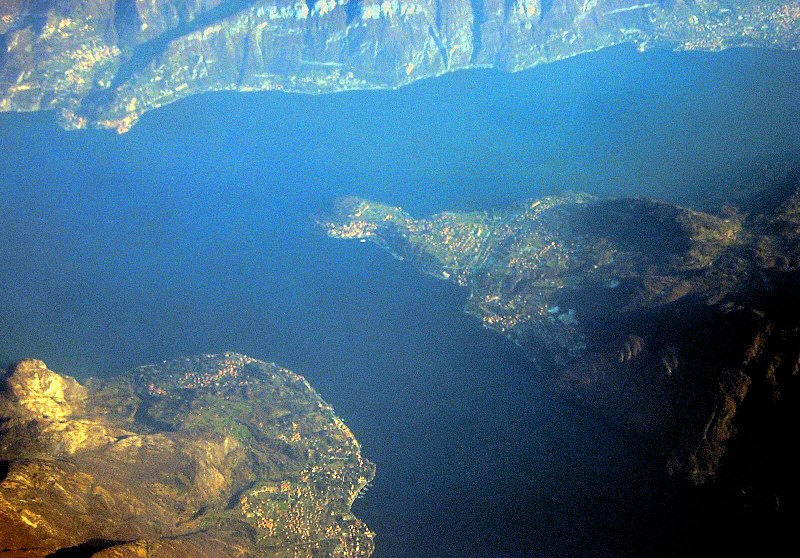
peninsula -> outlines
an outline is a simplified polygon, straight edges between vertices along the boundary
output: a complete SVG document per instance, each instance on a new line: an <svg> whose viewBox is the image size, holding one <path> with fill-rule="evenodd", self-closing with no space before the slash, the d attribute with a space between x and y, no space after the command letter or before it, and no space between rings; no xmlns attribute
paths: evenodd
<svg viewBox="0 0 800 558"><path fill-rule="evenodd" d="M516 341L535 365L536 374L556 392L619 426L663 441L668 471L699 484L715 479L725 462L751 469L729 474L749 486L768 484L760 496L774 503L783 469L792 479L784 454L786 443L796 435L798 380L800 367L800 272L800 190L780 193L781 202L747 212L728 207L716 215L650 199L601 199L579 194L532 199L503 209L474 212L443 212L429 218L415 219L400 208L357 198L343 198L318 221L332 238L369 240L425 272L469 289L466 309L488 328ZM764 470L751 470L759 462Z"/></svg>
<svg viewBox="0 0 800 558"><path fill-rule="evenodd" d="M361 456L360 446L351 432L301 376L278 366L233 353L185 358L141 368L111 379L90 379L82 384L71 377L51 371L41 360L25 360L7 370L0 386L0 535L4 555L38 557L62 555L57 551L102 557L185 557L256 556L274 558L369 558L373 549L373 534L349 509L359 492L374 477L374 466Z"/></svg>

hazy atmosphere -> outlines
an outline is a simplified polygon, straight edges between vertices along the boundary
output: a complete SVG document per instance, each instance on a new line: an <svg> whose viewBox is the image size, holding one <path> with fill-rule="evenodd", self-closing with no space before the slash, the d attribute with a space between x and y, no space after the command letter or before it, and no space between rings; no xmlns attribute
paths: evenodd
<svg viewBox="0 0 800 558"><path fill-rule="evenodd" d="M615 197L649 197L710 209L764 169L790 169L800 150L800 54L744 49L715 53L673 53L618 47L514 74L486 70L457 73L392 91L350 92L329 96L212 93L184 100L147 115L128 133L61 131L50 113L0 114L0 200L4 214L0 250L0 354L4 366L28 356L43 359L51 369L83 378L114 375L135 367L187 355L233 351L285 366L306 377L359 438L364 456L378 466L373 486L356 500L353 512L375 532L375 558L668 555L702 530L678 520L680 503L663 504L663 459L652 439L613 426L547 390L521 349L462 311L469 291L426 275L371 244L338 242L315 227L315 216L340 195L356 195L400 206L417 218L448 210L483 210L545 195L578 192Z"/></svg>

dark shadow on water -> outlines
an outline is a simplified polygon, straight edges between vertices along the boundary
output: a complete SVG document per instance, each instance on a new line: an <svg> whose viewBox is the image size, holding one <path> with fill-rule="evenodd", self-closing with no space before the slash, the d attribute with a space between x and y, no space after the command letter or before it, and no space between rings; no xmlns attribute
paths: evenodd
<svg viewBox="0 0 800 558"><path fill-rule="evenodd" d="M15 363L15 360L5 351L0 351L0 376Z"/></svg>
<svg viewBox="0 0 800 558"><path fill-rule="evenodd" d="M800 151L788 151L772 157L758 157L746 160L732 167L730 171L712 181L707 189L708 193L701 197L699 193L687 201L689 205L706 211L717 212L725 205L732 205L747 215L773 214L800 185Z"/></svg>
<svg viewBox="0 0 800 558"><path fill-rule="evenodd" d="M61 549L46 556L46 558L87 558L92 556L98 552L124 543L127 541L99 539L92 539L84 543L74 546Z"/></svg>
<svg viewBox="0 0 800 558"><path fill-rule="evenodd" d="M8 461L0 461L0 482L2 482L6 479L10 469L10 462Z"/></svg>

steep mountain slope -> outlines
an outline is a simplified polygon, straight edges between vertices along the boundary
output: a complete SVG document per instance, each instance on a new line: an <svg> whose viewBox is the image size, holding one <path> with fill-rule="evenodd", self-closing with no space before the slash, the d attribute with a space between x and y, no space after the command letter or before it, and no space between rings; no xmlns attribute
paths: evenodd
<svg viewBox="0 0 800 558"><path fill-rule="evenodd" d="M58 110L65 127L99 126L124 132L145 112L199 92L273 90L319 93L356 89L395 88L419 79L461 69L491 67L513 71L626 42L643 49L658 45L668 48L716 50L739 46L793 49L800 47L800 7L796 0L719 0L639 2L632 0L318 0L14 0L0 5L0 111Z"/></svg>

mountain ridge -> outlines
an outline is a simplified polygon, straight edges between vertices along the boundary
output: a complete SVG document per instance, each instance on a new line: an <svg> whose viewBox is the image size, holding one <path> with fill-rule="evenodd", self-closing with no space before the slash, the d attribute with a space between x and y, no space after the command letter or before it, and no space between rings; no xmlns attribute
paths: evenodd
<svg viewBox="0 0 800 558"><path fill-rule="evenodd" d="M604 199L579 193L535 199L488 211L440 213L417 220L399 208L355 197L342 198L317 221L330 237L374 242L425 273L469 289L465 311L521 347L536 368L536 374L556 392L613 423L662 441L667 472L698 484L715 481L730 444L741 430L753 439L773 440L771 452L780 453L785 440L793 434L793 423L778 420L766 427L761 418L742 420L741 408L751 408L755 416L778 416L798 391L800 326L797 321L800 303L795 287L800 279L800 190L793 191L767 213L749 214L727 207L717 215L647 198ZM770 481L763 475L749 480L756 484Z"/></svg>
<svg viewBox="0 0 800 558"><path fill-rule="evenodd" d="M90 378L82 382L50 370L42 360L27 359L15 364L0 379L0 538L4 555L52 557L69 551L100 556L197 557L239 556L331 558L369 558L373 548L373 533L349 510L358 493L374 476L375 466L361 456L360 445L351 432L302 377L278 366L233 353L183 358L143 367L112 378Z"/></svg>
<svg viewBox="0 0 800 558"><path fill-rule="evenodd" d="M0 111L58 110L61 124L68 128L100 127L125 132L146 112L194 94L212 91L282 91L318 94L358 89L390 89L457 70L492 67L511 72L623 43L632 43L642 50L656 46L681 50L718 50L742 46L800 49L800 5L795 1L660 1L639 3L635 0L453 0L384 1L298 0L160 0L152 3L133 0L54 0L43 2L17 0L0 6L0 78Z"/></svg>

